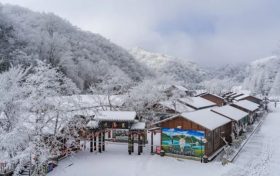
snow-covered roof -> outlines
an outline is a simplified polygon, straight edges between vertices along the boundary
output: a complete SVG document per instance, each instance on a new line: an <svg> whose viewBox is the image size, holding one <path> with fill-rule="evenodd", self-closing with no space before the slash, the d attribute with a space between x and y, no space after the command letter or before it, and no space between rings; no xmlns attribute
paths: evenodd
<svg viewBox="0 0 280 176"><path fill-rule="evenodd" d="M159 103L159 104L165 107L173 110L180 113L185 112L190 112L196 110L188 106L177 101L174 102L170 101L162 101L160 102Z"/></svg>
<svg viewBox="0 0 280 176"><path fill-rule="evenodd" d="M223 116L211 111L210 109L202 109L204 110L200 110L192 112L186 113L182 113L181 116L188 120L189 120L206 128L210 130L213 130L230 122L231 120Z"/></svg>
<svg viewBox="0 0 280 176"><path fill-rule="evenodd" d="M248 110L250 111L254 111L258 109L259 108L259 104L254 103L248 100L243 100L233 103L238 106Z"/></svg>
<svg viewBox="0 0 280 176"><path fill-rule="evenodd" d="M200 90L193 90L194 92L193 96L198 96L204 94L208 93L207 92L207 91L203 89L198 89Z"/></svg>
<svg viewBox="0 0 280 176"><path fill-rule="evenodd" d="M136 118L136 112L134 111L100 111L98 112L97 112L94 118L95 120L104 121L134 121Z"/></svg>
<svg viewBox="0 0 280 176"><path fill-rule="evenodd" d="M227 98L237 95L236 94L238 93L233 92L224 96Z"/></svg>
<svg viewBox="0 0 280 176"><path fill-rule="evenodd" d="M93 129L98 128L99 124L99 122L94 120L90 120L87 124L86 126L89 128Z"/></svg>
<svg viewBox="0 0 280 176"><path fill-rule="evenodd" d="M181 101L181 102L186 104L194 108L198 109L208 107L215 106L216 104L212 102L201 97L188 97L186 98L180 98L179 101Z"/></svg>
<svg viewBox="0 0 280 176"><path fill-rule="evenodd" d="M98 122L101 121L134 121L136 117L136 112L132 111L106 111L98 110L94 108L95 109L84 109L72 111L58 113L58 114L56 112L50 113L47 115L51 118L51 117L55 117L58 115L58 130L61 130L65 125L76 117L83 116L87 117L91 117L95 118L93 120ZM54 120L49 121L49 122L42 130L43 132L47 134L52 134L54 131L55 125L55 118L52 118ZM32 114L28 115L26 117L30 117ZM34 116L33 119L35 119Z"/></svg>
<svg viewBox="0 0 280 176"><path fill-rule="evenodd" d="M247 97L249 97L249 95L248 94L244 94L244 95L239 96L235 98L234 99L238 101Z"/></svg>
<svg viewBox="0 0 280 176"><path fill-rule="evenodd" d="M146 126L145 122L137 122L133 124L132 123L131 130L144 130Z"/></svg>
<svg viewBox="0 0 280 176"><path fill-rule="evenodd" d="M188 91L188 89L182 86L178 85L172 85L179 90L184 91Z"/></svg>
<svg viewBox="0 0 280 176"><path fill-rule="evenodd" d="M210 93L203 93L205 94L201 94L200 97L204 96L205 95L212 95L213 96L224 100L224 98L218 95Z"/></svg>
<svg viewBox="0 0 280 176"><path fill-rule="evenodd" d="M234 92L227 92L222 95L224 97L233 93Z"/></svg>
<svg viewBox="0 0 280 176"><path fill-rule="evenodd" d="M2 111L0 114L0 120L8 119L7 118L7 117L5 113L5 112Z"/></svg>
<svg viewBox="0 0 280 176"><path fill-rule="evenodd" d="M213 111L223 115L233 120L238 121L247 116L249 114L243 111L233 107L229 105L227 105L225 106L214 108L211 110Z"/></svg>
<svg viewBox="0 0 280 176"><path fill-rule="evenodd" d="M236 98L241 96L244 95L243 93L239 93L233 96L232 97L232 98Z"/></svg>
<svg viewBox="0 0 280 176"><path fill-rule="evenodd" d="M91 95L80 95L64 96L48 97L46 100L48 104L54 105L57 109L62 110L74 110L83 108L100 107L108 106L110 105L119 107L123 105L124 103L124 95L113 95L109 96L110 101L109 103L108 96L106 95L93 95L89 94Z"/></svg>

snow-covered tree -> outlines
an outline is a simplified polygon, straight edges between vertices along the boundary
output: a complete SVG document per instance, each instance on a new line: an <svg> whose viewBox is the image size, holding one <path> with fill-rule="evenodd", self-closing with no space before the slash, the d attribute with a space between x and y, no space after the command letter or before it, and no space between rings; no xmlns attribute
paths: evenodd
<svg viewBox="0 0 280 176"><path fill-rule="evenodd" d="M34 64L34 61L38 59L56 67L74 81L79 88L86 91L90 85L99 83L100 79L104 80L103 76L108 72L116 69L121 72L134 81L141 81L145 76L150 75L150 71L145 67L137 62L127 51L99 35L88 32L82 31L68 22L53 14L39 13L33 12L27 9L16 6L6 5L0 4L0 58L4 60L0 65L0 70L7 70L10 64L17 65L15 64L29 65ZM111 75L116 78L119 75Z"/></svg>
<svg viewBox="0 0 280 176"><path fill-rule="evenodd" d="M210 80L204 81L201 83L202 87L204 87L208 92L213 93L218 95L222 95L222 94L231 90L237 83L235 82L231 79L217 79L215 78Z"/></svg>
<svg viewBox="0 0 280 176"><path fill-rule="evenodd" d="M272 87L269 94L271 95L269 96L274 96L279 97L280 95L280 72L279 70L276 76L272 85Z"/></svg>
<svg viewBox="0 0 280 176"><path fill-rule="evenodd" d="M116 67L112 67L114 68L108 72L103 76L103 80L99 81L101 82L97 84L92 84L90 88L91 93L95 94L97 99L98 98L103 99L104 96L106 96L108 100L110 110L113 110L114 108L111 102L111 96L113 95L117 95L126 93L133 83L133 82L124 72L120 70ZM104 111L107 107L104 107L104 105L100 104L100 107L102 107Z"/></svg>
<svg viewBox="0 0 280 176"><path fill-rule="evenodd" d="M16 117L20 114L22 102L20 100L25 98L25 93L27 90L27 88L22 86L22 82L23 82L30 68L26 69L23 69L23 68L19 66L15 67L12 66L9 70L4 72L0 74L0 83L1 81L0 88L0 112L4 113L6 118L5 122L5 126L1 126L6 130L4 131L9 131L13 128L14 128L17 122Z"/></svg>
<svg viewBox="0 0 280 176"><path fill-rule="evenodd" d="M266 58L260 59L253 62L248 66L246 73L247 77L245 79L243 84L243 88L251 91L252 93L265 95L269 93L275 81L276 75L279 69L280 63L280 58L277 56L272 56Z"/></svg>
<svg viewBox="0 0 280 176"><path fill-rule="evenodd" d="M174 81L172 77L166 76L164 76L153 79L149 79L145 80L134 87L129 91L127 98L125 101L126 105L127 108L136 111L137 113L145 118L149 118L149 119L153 118L153 106L159 102L160 101L167 100L168 98L173 100L179 98L178 94L173 94L170 98L166 93L166 85L178 84Z"/></svg>
<svg viewBox="0 0 280 176"><path fill-rule="evenodd" d="M0 101L0 110L1 114L0 127L0 136L1 144L0 142L1 153L6 153L4 160L16 163L20 162L18 168L23 167L20 163L25 164L29 159L30 153L41 157L37 157L38 162L41 163L47 159L49 148L41 141L46 132L42 131L45 127L54 126L56 116L53 115L56 110L54 106L49 106L45 100L48 96L67 95L80 92L79 91L73 82L67 78L56 69L45 63L38 61L36 65L32 67L24 68L20 66L14 67L13 66L7 71L0 73L0 79L1 83L0 88L0 95L3 97Z"/></svg>

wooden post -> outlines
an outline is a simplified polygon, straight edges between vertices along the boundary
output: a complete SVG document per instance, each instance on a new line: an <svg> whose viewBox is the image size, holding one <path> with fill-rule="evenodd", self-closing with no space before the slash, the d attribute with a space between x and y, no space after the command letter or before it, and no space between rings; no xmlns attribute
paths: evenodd
<svg viewBox="0 0 280 176"><path fill-rule="evenodd" d="M103 131L102 142L102 151L105 151L105 130Z"/></svg>
<svg viewBox="0 0 280 176"><path fill-rule="evenodd" d="M137 133L138 139L138 155L142 154L141 153L141 146L139 145L141 145L140 141L140 137L139 133Z"/></svg>
<svg viewBox="0 0 280 176"><path fill-rule="evenodd" d="M93 134L91 132L90 139L90 152L93 152Z"/></svg>
<svg viewBox="0 0 280 176"><path fill-rule="evenodd" d="M97 142L96 133L94 133L94 151L98 150L97 149Z"/></svg>
<svg viewBox="0 0 280 176"><path fill-rule="evenodd" d="M128 152L130 156L131 154L132 151L131 150L131 135L129 131L128 134Z"/></svg>
<svg viewBox="0 0 280 176"><path fill-rule="evenodd" d="M75 142L76 142L76 146L77 150L81 150L80 145L81 142L79 137L78 137Z"/></svg>
<svg viewBox="0 0 280 176"><path fill-rule="evenodd" d="M133 154L134 150L134 134L132 132L131 137L131 151Z"/></svg>
<svg viewBox="0 0 280 176"><path fill-rule="evenodd" d="M143 147L147 146L146 145L146 137L144 131L142 132L143 136L143 140L142 138L143 142L142 140L143 144Z"/></svg>
<svg viewBox="0 0 280 176"><path fill-rule="evenodd" d="M98 132L98 149L99 153L102 153L102 149L101 144L102 146L101 141L101 137L102 133L100 132Z"/></svg>
<svg viewBox="0 0 280 176"><path fill-rule="evenodd" d="M143 135L144 134L140 133L140 153L143 153Z"/></svg>
<svg viewBox="0 0 280 176"><path fill-rule="evenodd" d="M151 131L151 153L153 154L154 153L153 150L153 131Z"/></svg>
<svg viewBox="0 0 280 176"><path fill-rule="evenodd" d="M111 130L109 130L108 133L108 137L110 140L111 136Z"/></svg>

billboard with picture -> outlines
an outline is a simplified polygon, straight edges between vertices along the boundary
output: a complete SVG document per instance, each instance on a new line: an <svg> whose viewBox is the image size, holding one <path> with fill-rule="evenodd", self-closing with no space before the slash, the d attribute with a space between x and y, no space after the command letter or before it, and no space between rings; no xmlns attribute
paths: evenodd
<svg viewBox="0 0 280 176"><path fill-rule="evenodd" d="M171 153L189 156L202 157L204 154L205 150L204 143L205 139L205 135L204 131L191 130L187 130L176 128L162 128L162 135L161 139L162 149L167 153Z"/></svg>

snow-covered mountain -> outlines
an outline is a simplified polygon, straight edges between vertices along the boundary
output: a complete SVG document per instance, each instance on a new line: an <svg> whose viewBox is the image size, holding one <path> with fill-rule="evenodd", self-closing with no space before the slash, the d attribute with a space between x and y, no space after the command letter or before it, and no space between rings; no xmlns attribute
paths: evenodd
<svg viewBox="0 0 280 176"><path fill-rule="evenodd" d="M247 69L246 70L246 77L243 84L243 88L250 90L255 93L258 94L264 94L266 93L271 94L275 94L276 92L275 93L278 84L278 88L280 84L279 79L276 78L280 76L280 58L277 56L272 56L264 58L255 61L248 65ZM274 89L274 93L270 91ZM280 90L279 93L280 95Z"/></svg>
<svg viewBox="0 0 280 176"><path fill-rule="evenodd" d="M205 73L199 67L199 66L192 62L181 59L166 55L158 53L152 53L140 48L134 48L129 51L139 62L143 64L151 70L157 75L166 75L174 77L174 79L178 81L182 81L188 84L197 83L199 83L202 79L202 75Z"/></svg>
<svg viewBox="0 0 280 176"><path fill-rule="evenodd" d="M126 78L131 80L127 82L142 80L150 71L140 64L125 50L99 35L83 31L72 25L68 22L53 14L37 13L21 7L9 5L0 5L0 72L8 69L10 64L17 65L17 64L30 65L37 59L44 61L54 66L58 67L70 78L77 84L80 89L86 89L90 84L102 82L105 79L118 79L118 77Z"/></svg>

